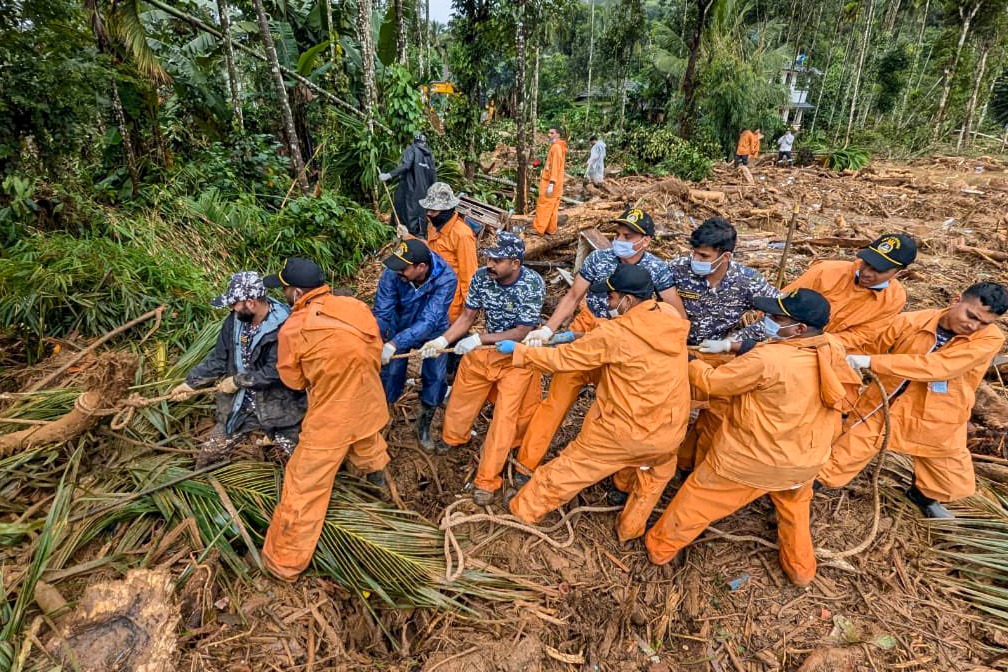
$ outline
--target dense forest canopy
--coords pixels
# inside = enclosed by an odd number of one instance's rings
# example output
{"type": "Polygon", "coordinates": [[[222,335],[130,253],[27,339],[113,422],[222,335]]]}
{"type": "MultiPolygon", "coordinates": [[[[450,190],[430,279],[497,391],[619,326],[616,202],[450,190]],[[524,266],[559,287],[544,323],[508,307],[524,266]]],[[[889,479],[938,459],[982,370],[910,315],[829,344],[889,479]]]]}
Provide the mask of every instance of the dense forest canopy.
{"type": "MultiPolygon", "coordinates": [[[[589,135],[601,133],[624,170],[702,179],[714,161],[731,157],[740,128],[762,126],[768,143],[788,125],[800,126],[796,150],[909,156],[941,147],[946,151],[977,152],[977,141],[999,141],[1008,120],[1008,0],[859,0],[810,3],[776,0],[609,0],[591,3],[568,0],[455,0],[448,26],[431,21],[426,0],[357,1],[187,0],[17,0],[0,6],[0,244],[0,320],[29,334],[96,333],[153,306],[156,297],[209,294],[224,255],[231,265],[255,265],[295,252],[318,257],[337,275],[346,276],[392,233],[376,214],[390,207],[378,172],[392,168],[414,131],[426,131],[439,163],[439,177],[460,189],[521,212],[529,205],[528,164],[546,151],[540,132],[553,123],[566,128],[574,151],[585,151],[589,135]],[[517,161],[505,171],[520,184],[514,202],[506,203],[478,178],[480,154],[502,143],[517,150],[517,161]],[[421,86],[450,81],[454,93],[423,92],[421,86]]],[[[182,327],[204,320],[206,310],[176,299],[182,327]]]]}

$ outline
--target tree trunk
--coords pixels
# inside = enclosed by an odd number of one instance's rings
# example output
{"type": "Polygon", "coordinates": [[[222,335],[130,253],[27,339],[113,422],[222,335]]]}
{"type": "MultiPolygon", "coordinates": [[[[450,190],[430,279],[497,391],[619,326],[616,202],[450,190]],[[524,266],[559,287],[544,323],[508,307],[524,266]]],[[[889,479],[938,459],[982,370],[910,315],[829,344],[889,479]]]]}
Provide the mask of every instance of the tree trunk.
{"type": "Polygon", "coordinates": [[[919,31],[912,64],[910,70],[908,71],[907,84],[905,88],[896,125],[901,128],[906,112],[906,111],[913,73],[917,71],[923,46],[923,39],[927,23],[927,18],[930,4],[930,0],[925,0],[925,4],[921,21],[921,26],[919,31]]]}
{"type": "MultiPolygon", "coordinates": [[[[819,79],[819,90],[816,103],[810,130],[814,132],[816,128],[819,112],[821,108],[825,90],[826,90],[826,80],[834,62],[835,54],[835,49],[829,48],[829,57],[826,68],[823,74],[819,79]]],[[[843,13],[839,13],[837,20],[834,33],[838,35],[843,13]]]]}
{"type": "Polygon", "coordinates": [[[514,209],[517,214],[524,214],[526,206],[528,189],[528,119],[526,113],[526,97],[525,93],[527,64],[527,41],[525,16],[526,12],[526,0],[519,0],[516,4],[517,17],[515,43],[516,57],[515,98],[517,154],[516,188],[514,209]]]}
{"type": "Polygon", "coordinates": [[[988,55],[990,50],[990,45],[985,41],[982,46],[980,60],[973,88],[965,114],[957,141],[956,150],[959,151],[965,142],[967,146],[971,143],[971,137],[969,133],[972,125],[980,90],[985,73],[988,55]]]}
{"type": "Polygon", "coordinates": [[[121,136],[123,147],[123,151],[129,175],[134,191],[137,190],[139,183],[135,153],[133,148],[129,129],[122,104],[117,84],[113,79],[111,88],[112,90],[112,98],[111,102],[117,125],[121,136]]]}
{"type": "MultiPolygon", "coordinates": [[[[715,0],[700,0],[697,4],[697,17],[689,47],[689,55],[680,88],[683,95],[683,105],[678,122],[680,136],[686,139],[691,139],[695,128],[696,112],[696,63],[710,10],[715,0]]],[[[625,100],[625,87],[623,96],[625,100]]]]}
{"type": "Polygon", "coordinates": [[[373,132],[374,124],[374,111],[377,105],[377,93],[375,69],[375,51],[372,30],[372,0],[357,0],[357,27],[362,63],[362,74],[364,89],[364,104],[369,132],[373,132]]]}
{"type": "Polygon", "coordinates": [[[240,88],[235,65],[234,51],[230,35],[230,24],[226,0],[217,0],[220,28],[223,37],[225,58],[228,76],[228,81],[235,127],[244,134],[243,112],[240,99],[240,88]]]}
{"type": "Polygon", "coordinates": [[[539,79],[541,52],[541,47],[537,44],[535,48],[535,56],[532,79],[530,90],[530,132],[533,142],[538,126],[538,108],[539,86],[539,79]]]}
{"type": "Polygon", "coordinates": [[[310,188],[306,174],[304,161],[300,149],[289,100],[283,76],[266,14],[262,0],[253,0],[275,88],[280,108],[290,154],[292,168],[295,173],[295,178],[303,194],[309,193],[310,188]]]}
{"type": "Polygon", "coordinates": [[[946,70],[938,107],[933,121],[932,142],[936,142],[941,134],[941,127],[945,116],[947,104],[965,41],[972,21],[983,3],[983,0],[977,0],[968,8],[964,6],[959,7],[959,15],[962,20],[962,26],[951,66],[946,70]]]}
{"type": "Polygon", "coordinates": [[[426,66],[426,39],[424,15],[422,10],[424,0],[416,0],[416,4],[414,8],[414,20],[417,36],[417,77],[422,83],[426,83],[427,79],[425,70],[426,66]]]}
{"type": "Polygon", "coordinates": [[[848,146],[855,116],[855,112],[857,105],[857,99],[860,88],[865,58],[869,41],[871,40],[872,26],[874,16],[875,4],[875,0],[870,0],[865,31],[858,60],[857,70],[855,75],[848,122],[844,139],[844,147],[848,146]]]}
{"type": "Polygon", "coordinates": [[[324,9],[326,18],[327,38],[329,40],[330,58],[330,62],[334,67],[332,71],[335,76],[335,66],[338,61],[337,41],[337,37],[335,29],[332,8],[332,0],[324,0],[324,9]]]}
{"type": "MultiPolygon", "coordinates": [[[[835,144],[839,136],[838,131],[834,126],[834,119],[838,105],[842,114],[846,99],[846,94],[849,89],[849,61],[851,50],[854,44],[854,36],[856,31],[852,28],[848,33],[848,38],[846,43],[841,65],[841,81],[839,86],[837,99],[833,101],[830,107],[830,113],[827,125],[828,129],[834,129],[833,143],[835,144]]],[[[838,31],[841,23],[838,20],[838,31]]],[[[841,12],[841,19],[843,15],[841,12]]]]}
{"type": "Polygon", "coordinates": [[[587,95],[586,120],[590,125],[590,120],[592,97],[592,71],[594,44],[595,24],[594,20],[595,16],[595,8],[596,0],[588,0],[591,2],[590,17],[590,34],[587,76],[587,95]]]}
{"type": "Polygon", "coordinates": [[[403,0],[394,0],[395,4],[396,36],[397,62],[401,65],[407,65],[407,47],[406,24],[404,11],[405,11],[403,0]]]}

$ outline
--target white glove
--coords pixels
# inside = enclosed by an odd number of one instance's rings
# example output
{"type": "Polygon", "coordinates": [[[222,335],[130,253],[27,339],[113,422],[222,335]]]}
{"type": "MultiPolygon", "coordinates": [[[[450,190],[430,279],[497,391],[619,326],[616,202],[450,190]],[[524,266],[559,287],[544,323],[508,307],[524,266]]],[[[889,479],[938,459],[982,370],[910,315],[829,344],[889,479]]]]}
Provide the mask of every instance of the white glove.
{"type": "Polygon", "coordinates": [[[553,183],[549,183],[546,190],[546,196],[551,197],[553,194],[554,189],[554,185],[553,183]]]}
{"type": "Polygon", "coordinates": [[[220,392],[226,394],[234,394],[238,391],[239,387],[236,382],[234,376],[229,376],[229,377],[222,379],[218,384],[216,389],[220,392]]]}
{"type": "Polygon", "coordinates": [[[400,223],[396,227],[396,233],[397,237],[401,239],[405,239],[411,237],[408,228],[404,225],[400,223]]]}
{"type": "Polygon", "coordinates": [[[700,353],[716,354],[727,353],[731,351],[732,341],[729,339],[707,339],[702,341],[698,349],[700,353]]]}
{"type": "Polygon", "coordinates": [[[379,179],[383,182],[385,182],[389,181],[392,177],[390,173],[381,172],[379,175],[379,179]]]}
{"type": "Polygon", "coordinates": [[[479,334],[472,334],[457,342],[454,349],[454,353],[457,355],[464,355],[481,346],[482,342],[481,338],[479,334]]]}
{"type": "Polygon", "coordinates": [[[549,342],[555,332],[549,327],[544,325],[544,326],[532,331],[523,339],[522,343],[529,347],[541,347],[549,342]]]}
{"type": "Polygon", "coordinates": [[[176,401],[182,400],[190,396],[190,395],[196,391],[187,383],[183,382],[175,387],[170,391],[171,400],[176,401]]]}
{"type": "Polygon", "coordinates": [[[448,341],[442,336],[425,343],[420,349],[422,358],[425,359],[436,357],[440,355],[442,350],[446,349],[448,346],[448,341]]]}
{"type": "Polygon", "coordinates": [[[863,369],[870,369],[871,363],[871,357],[866,355],[846,355],[846,362],[856,371],[863,369]]]}
{"type": "Polygon", "coordinates": [[[382,366],[387,365],[391,360],[397,349],[396,343],[388,342],[383,345],[381,356],[381,362],[382,366]]]}

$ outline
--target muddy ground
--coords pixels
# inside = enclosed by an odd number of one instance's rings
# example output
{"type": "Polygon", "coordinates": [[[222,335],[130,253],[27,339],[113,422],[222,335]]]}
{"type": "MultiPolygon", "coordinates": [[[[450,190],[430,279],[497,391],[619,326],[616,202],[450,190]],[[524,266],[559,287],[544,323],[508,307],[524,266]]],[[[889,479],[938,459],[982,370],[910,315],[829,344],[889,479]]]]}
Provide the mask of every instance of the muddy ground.
{"type": "MultiPolygon", "coordinates": [[[[563,528],[553,532],[554,546],[525,533],[483,523],[469,527],[469,562],[485,563],[523,577],[524,598],[512,602],[472,604],[476,614],[390,610],[352,595],[328,579],[309,576],[290,586],[257,576],[244,583],[229,575],[208,555],[177,598],[180,611],[175,669],[249,671],[353,670],[510,672],[548,670],[757,672],[767,670],[1008,670],[1008,625],[973,608],[947,588],[948,564],[933,553],[931,531],[901,494],[907,480],[906,462],[890,458],[882,475],[879,532],[868,550],[839,565],[824,563],[810,588],[789,585],[772,550],[754,541],[726,540],[708,532],[688,550],[682,569],[651,566],[639,539],[622,546],[616,539],[612,512],[577,516],[571,541],[563,528]]],[[[788,223],[798,202],[795,242],[784,276],[792,279],[815,258],[852,258],[858,242],[895,229],[910,232],[922,243],[920,259],[906,279],[911,309],[942,305],[978,279],[1008,280],[1007,174],[1002,161],[936,158],[909,165],[873,164],[859,174],[839,175],[818,167],[787,169],[765,165],[752,168],[753,184],[726,166],[703,184],[686,186],[673,179],[630,177],[611,180],[602,194],[574,187],[571,195],[591,200],[562,210],[567,218],[548,251],[540,240],[528,244],[555,300],[567,288],[554,267],[570,267],[576,247],[575,230],[599,224],[633,201],[650,210],[661,230],[653,250],[666,258],[684,252],[691,225],[715,213],[728,217],[741,231],[738,259],[775,278],[788,223]]],[[[410,389],[397,406],[387,434],[393,459],[390,470],[402,502],[434,522],[463,495],[475,469],[479,441],[444,457],[425,456],[409,434],[417,395],[410,389]]],[[[864,473],[846,491],[815,495],[812,529],[817,546],[837,551],[855,546],[865,537],[873,518],[873,488],[864,473]]],[[[998,400],[1008,399],[1000,373],[992,370],[993,410],[974,419],[971,448],[997,464],[1005,458],[1005,422],[998,400]]],[[[775,531],[770,504],[759,501],[717,525],[724,532],[774,541],[775,531]]],[[[575,436],[592,394],[586,390],[554,441],[553,452],[575,436]]],[[[602,485],[587,489],[568,507],[606,504],[602,485]]],[[[122,576],[110,571],[60,587],[74,600],[86,584],[122,576]]],[[[176,576],[189,564],[192,554],[182,553],[161,566],[176,576]]],[[[380,269],[376,262],[361,275],[360,294],[367,295],[380,269]]],[[[51,662],[36,646],[29,662],[47,670],[51,662]]],[[[476,424],[481,437],[492,410],[488,407],[476,424]]],[[[44,638],[47,625],[37,621],[37,638],[44,638]]],[[[666,493],[662,507],[675,492],[675,481],[666,493]]],[[[957,510],[976,511],[976,500],[957,510]]]]}

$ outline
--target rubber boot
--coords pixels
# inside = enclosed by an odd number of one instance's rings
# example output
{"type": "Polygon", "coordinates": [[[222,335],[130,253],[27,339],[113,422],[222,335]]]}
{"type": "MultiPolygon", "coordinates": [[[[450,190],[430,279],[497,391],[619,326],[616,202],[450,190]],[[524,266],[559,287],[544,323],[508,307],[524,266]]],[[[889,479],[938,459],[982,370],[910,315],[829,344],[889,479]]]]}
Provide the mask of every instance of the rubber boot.
{"type": "Polygon", "coordinates": [[[436,407],[423,404],[421,410],[416,422],[415,429],[416,437],[419,445],[423,451],[432,454],[438,452],[438,448],[437,444],[430,433],[430,427],[436,407]]]}
{"type": "Polygon", "coordinates": [[[944,506],[936,500],[928,497],[917,488],[915,483],[906,492],[908,497],[921,511],[927,518],[940,519],[954,518],[955,516],[944,506]]]}

